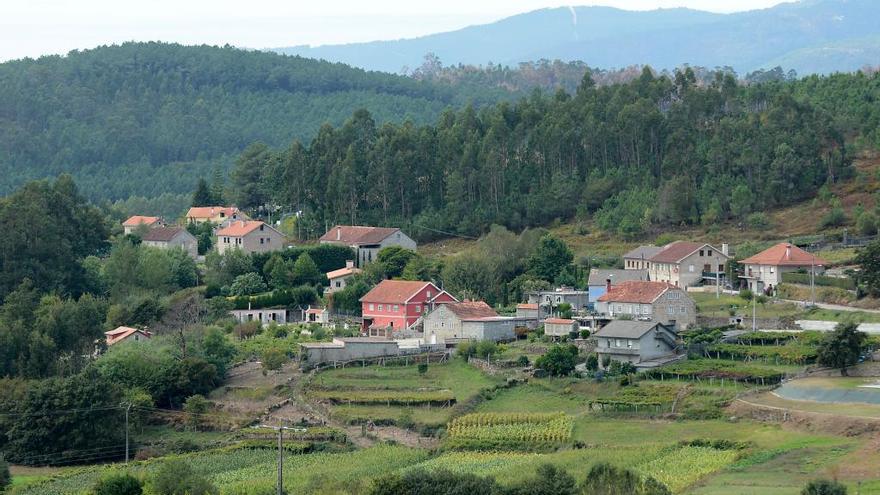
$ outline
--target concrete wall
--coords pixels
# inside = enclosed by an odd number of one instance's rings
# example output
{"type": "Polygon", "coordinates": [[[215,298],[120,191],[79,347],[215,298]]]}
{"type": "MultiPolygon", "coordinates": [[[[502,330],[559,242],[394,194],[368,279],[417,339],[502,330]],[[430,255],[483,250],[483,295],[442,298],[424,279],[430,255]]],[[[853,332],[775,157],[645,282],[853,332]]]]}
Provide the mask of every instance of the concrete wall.
{"type": "Polygon", "coordinates": [[[578,323],[566,324],[546,323],[545,321],[544,327],[544,331],[545,335],[552,336],[562,337],[563,336],[568,336],[574,331],[578,330],[578,323]]]}
{"type": "Polygon", "coordinates": [[[259,321],[262,326],[267,326],[273,322],[279,324],[288,324],[287,309],[253,309],[249,310],[245,309],[242,310],[233,310],[229,313],[239,322],[242,323],[252,321],[259,321]]]}
{"type": "Polygon", "coordinates": [[[462,322],[462,337],[477,340],[490,340],[498,342],[503,341],[511,341],[515,339],[514,322],[511,318],[502,320],[466,321],[462,322]]]}
{"type": "Polygon", "coordinates": [[[352,361],[394,357],[418,354],[426,352],[438,352],[443,350],[442,346],[400,347],[396,341],[362,338],[354,338],[350,339],[335,339],[330,343],[315,343],[301,344],[301,367],[306,370],[322,365],[352,361]]]}

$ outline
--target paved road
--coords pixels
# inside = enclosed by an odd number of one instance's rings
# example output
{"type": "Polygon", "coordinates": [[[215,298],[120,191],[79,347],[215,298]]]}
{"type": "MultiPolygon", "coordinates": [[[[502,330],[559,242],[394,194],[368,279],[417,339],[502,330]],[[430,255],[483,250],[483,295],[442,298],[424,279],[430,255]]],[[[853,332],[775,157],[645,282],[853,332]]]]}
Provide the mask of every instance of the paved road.
{"type": "MultiPolygon", "coordinates": [[[[817,302],[815,305],[820,308],[823,309],[839,311],[860,312],[880,314],[880,310],[874,309],[865,309],[842,305],[823,303],[817,302]]],[[[805,302],[801,301],[793,300],[778,299],[779,301],[792,303],[803,306],[805,302]]]]}

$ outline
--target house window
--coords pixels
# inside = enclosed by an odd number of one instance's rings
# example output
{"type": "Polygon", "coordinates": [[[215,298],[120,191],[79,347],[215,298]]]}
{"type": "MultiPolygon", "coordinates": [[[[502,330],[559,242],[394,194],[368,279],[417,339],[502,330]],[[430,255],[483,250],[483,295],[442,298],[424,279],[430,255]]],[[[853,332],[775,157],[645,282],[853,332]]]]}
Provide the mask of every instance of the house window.
{"type": "Polygon", "coordinates": [[[670,315],[674,314],[674,307],[670,306],[668,306],[667,309],[667,314],[670,315]]]}
{"type": "Polygon", "coordinates": [[[771,274],[773,274],[775,270],[775,268],[771,266],[769,269],[771,274]]]}
{"type": "Polygon", "coordinates": [[[615,339],[615,347],[622,347],[622,344],[621,339],[615,339]]]}
{"type": "Polygon", "coordinates": [[[268,244],[270,242],[271,238],[266,238],[266,243],[268,244]]]}
{"type": "Polygon", "coordinates": [[[378,306],[378,311],[383,311],[383,306],[384,305],[380,304],[378,306]]]}
{"type": "Polygon", "coordinates": [[[724,272],[724,266],[723,264],[719,264],[718,267],[718,272],[724,272]]]}
{"type": "Polygon", "coordinates": [[[631,349],[633,346],[632,340],[627,339],[626,342],[626,347],[631,349]]]}
{"type": "Polygon", "coordinates": [[[259,228],[260,231],[264,231],[264,225],[261,224],[259,228]]]}
{"type": "Polygon", "coordinates": [[[712,250],[707,250],[707,256],[711,257],[712,255],[712,250]]]}
{"type": "Polygon", "coordinates": [[[260,244],[264,244],[264,238],[260,238],[260,244]]]}
{"type": "Polygon", "coordinates": [[[375,309],[373,303],[370,303],[369,306],[369,310],[372,311],[375,309]]]}
{"type": "Polygon", "coordinates": [[[699,256],[702,257],[704,256],[704,251],[702,250],[699,251],[699,256]]]}
{"type": "Polygon", "coordinates": [[[393,307],[392,311],[394,312],[398,312],[399,310],[399,305],[393,305],[393,307]]]}
{"type": "Polygon", "coordinates": [[[426,292],[426,296],[429,300],[431,298],[432,294],[432,293],[430,290],[426,292]]]}
{"type": "Polygon", "coordinates": [[[694,271],[694,265],[689,265],[689,272],[693,273],[694,271]]]}
{"type": "Polygon", "coordinates": [[[420,305],[416,305],[415,307],[415,311],[416,313],[420,313],[421,311],[421,307],[420,305]]]}
{"type": "Polygon", "coordinates": [[[679,311],[681,314],[685,314],[686,312],[686,308],[683,306],[682,305],[679,309],[681,310],[679,311]]]}
{"type": "Polygon", "coordinates": [[[561,297],[557,296],[556,298],[556,302],[559,303],[561,303],[562,300],[561,297]]]}
{"type": "Polygon", "coordinates": [[[341,281],[336,281],[335,283],[335,287],[337,288],[341,288],[341,281]]]}

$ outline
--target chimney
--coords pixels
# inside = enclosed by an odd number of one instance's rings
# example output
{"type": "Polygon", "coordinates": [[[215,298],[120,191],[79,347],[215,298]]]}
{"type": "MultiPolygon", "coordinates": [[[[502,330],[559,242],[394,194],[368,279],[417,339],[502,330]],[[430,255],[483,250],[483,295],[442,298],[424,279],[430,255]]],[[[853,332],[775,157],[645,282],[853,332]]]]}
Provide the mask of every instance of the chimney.
{"type": "Polygon", "coordinates": [[[341,227],[339,226],[337,226],[337,234],[336,239],[337,241],[341,240],[341,227]]]}
{"type": "Polygon", "coordinates": [[[350,268],[348,269],[354,268],[354,261],[352,260],[346,260],[346,268],[350,268]]]}
{"type": "Polygon", "coordinates": [[[612,284],[611,283],[611,279],[609,278],[607,279],[606,280],[606,292],[610,292],[612,284]]]}
{"type": "Polygon", "coordinates": [[[790,260],[791,258],[791,251],[792,245],[790,244],[786,244],[785,258],[786,260],[790,260]]]}
{"type": "Polygon", "coordinates": [[[729,244],[727,243],[722,243],[722,248],[721,250],[723,255],[728,256],[729,256],[729,244]]]}

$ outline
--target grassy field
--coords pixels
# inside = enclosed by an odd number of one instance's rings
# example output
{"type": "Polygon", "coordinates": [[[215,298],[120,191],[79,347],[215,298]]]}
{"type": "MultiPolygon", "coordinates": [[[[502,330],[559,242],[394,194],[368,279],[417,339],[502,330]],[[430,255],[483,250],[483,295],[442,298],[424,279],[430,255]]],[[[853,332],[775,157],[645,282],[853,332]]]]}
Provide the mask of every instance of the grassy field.
{"type": "MultiPolygon", "coordinates": [[[[457,403],[463,403],[473,398],[483,389],[493,386],[498,382],[460,360],[456,359],[444,364],[430,364],[425,375],[419,374],[415,366],[379,366],[340,368],[327,370],[317,374],[310,384],[310,393],[317,397],[330,390],[337,394],[347,391],[362,393],[366,391],[385,391],[392,394],[396,392],[401,394],[426,390],[449,390],[457,403]]],[[[440,426],[446,423],[453,412],[453,408],[443,407],[347,404],[336,404],[330,410],[334,418],[351,423],[357,423],[369,421],[398,423],[405,420],[421,426],[440,426]]]]}
{"type": "MultiPolygon", "coordinates": [[[[816,308],[806,311],[796,304],[787,302],[771,300],[764,304],[756,304],[756,318],[770,318],[791,317],[795,319],[842,321],[849,319],[859,323],[880,323],[880,314],[861,311],[845,311],[816,308]]],[[[701,316],[716,317],[729,317],[731,310],[737,315],[751,317],[752,313],[752,304],[736,295],[723,294],[717,299],[714,293],[691,292],[690,294],[697,304],[698,312],[701,316]]]]}

